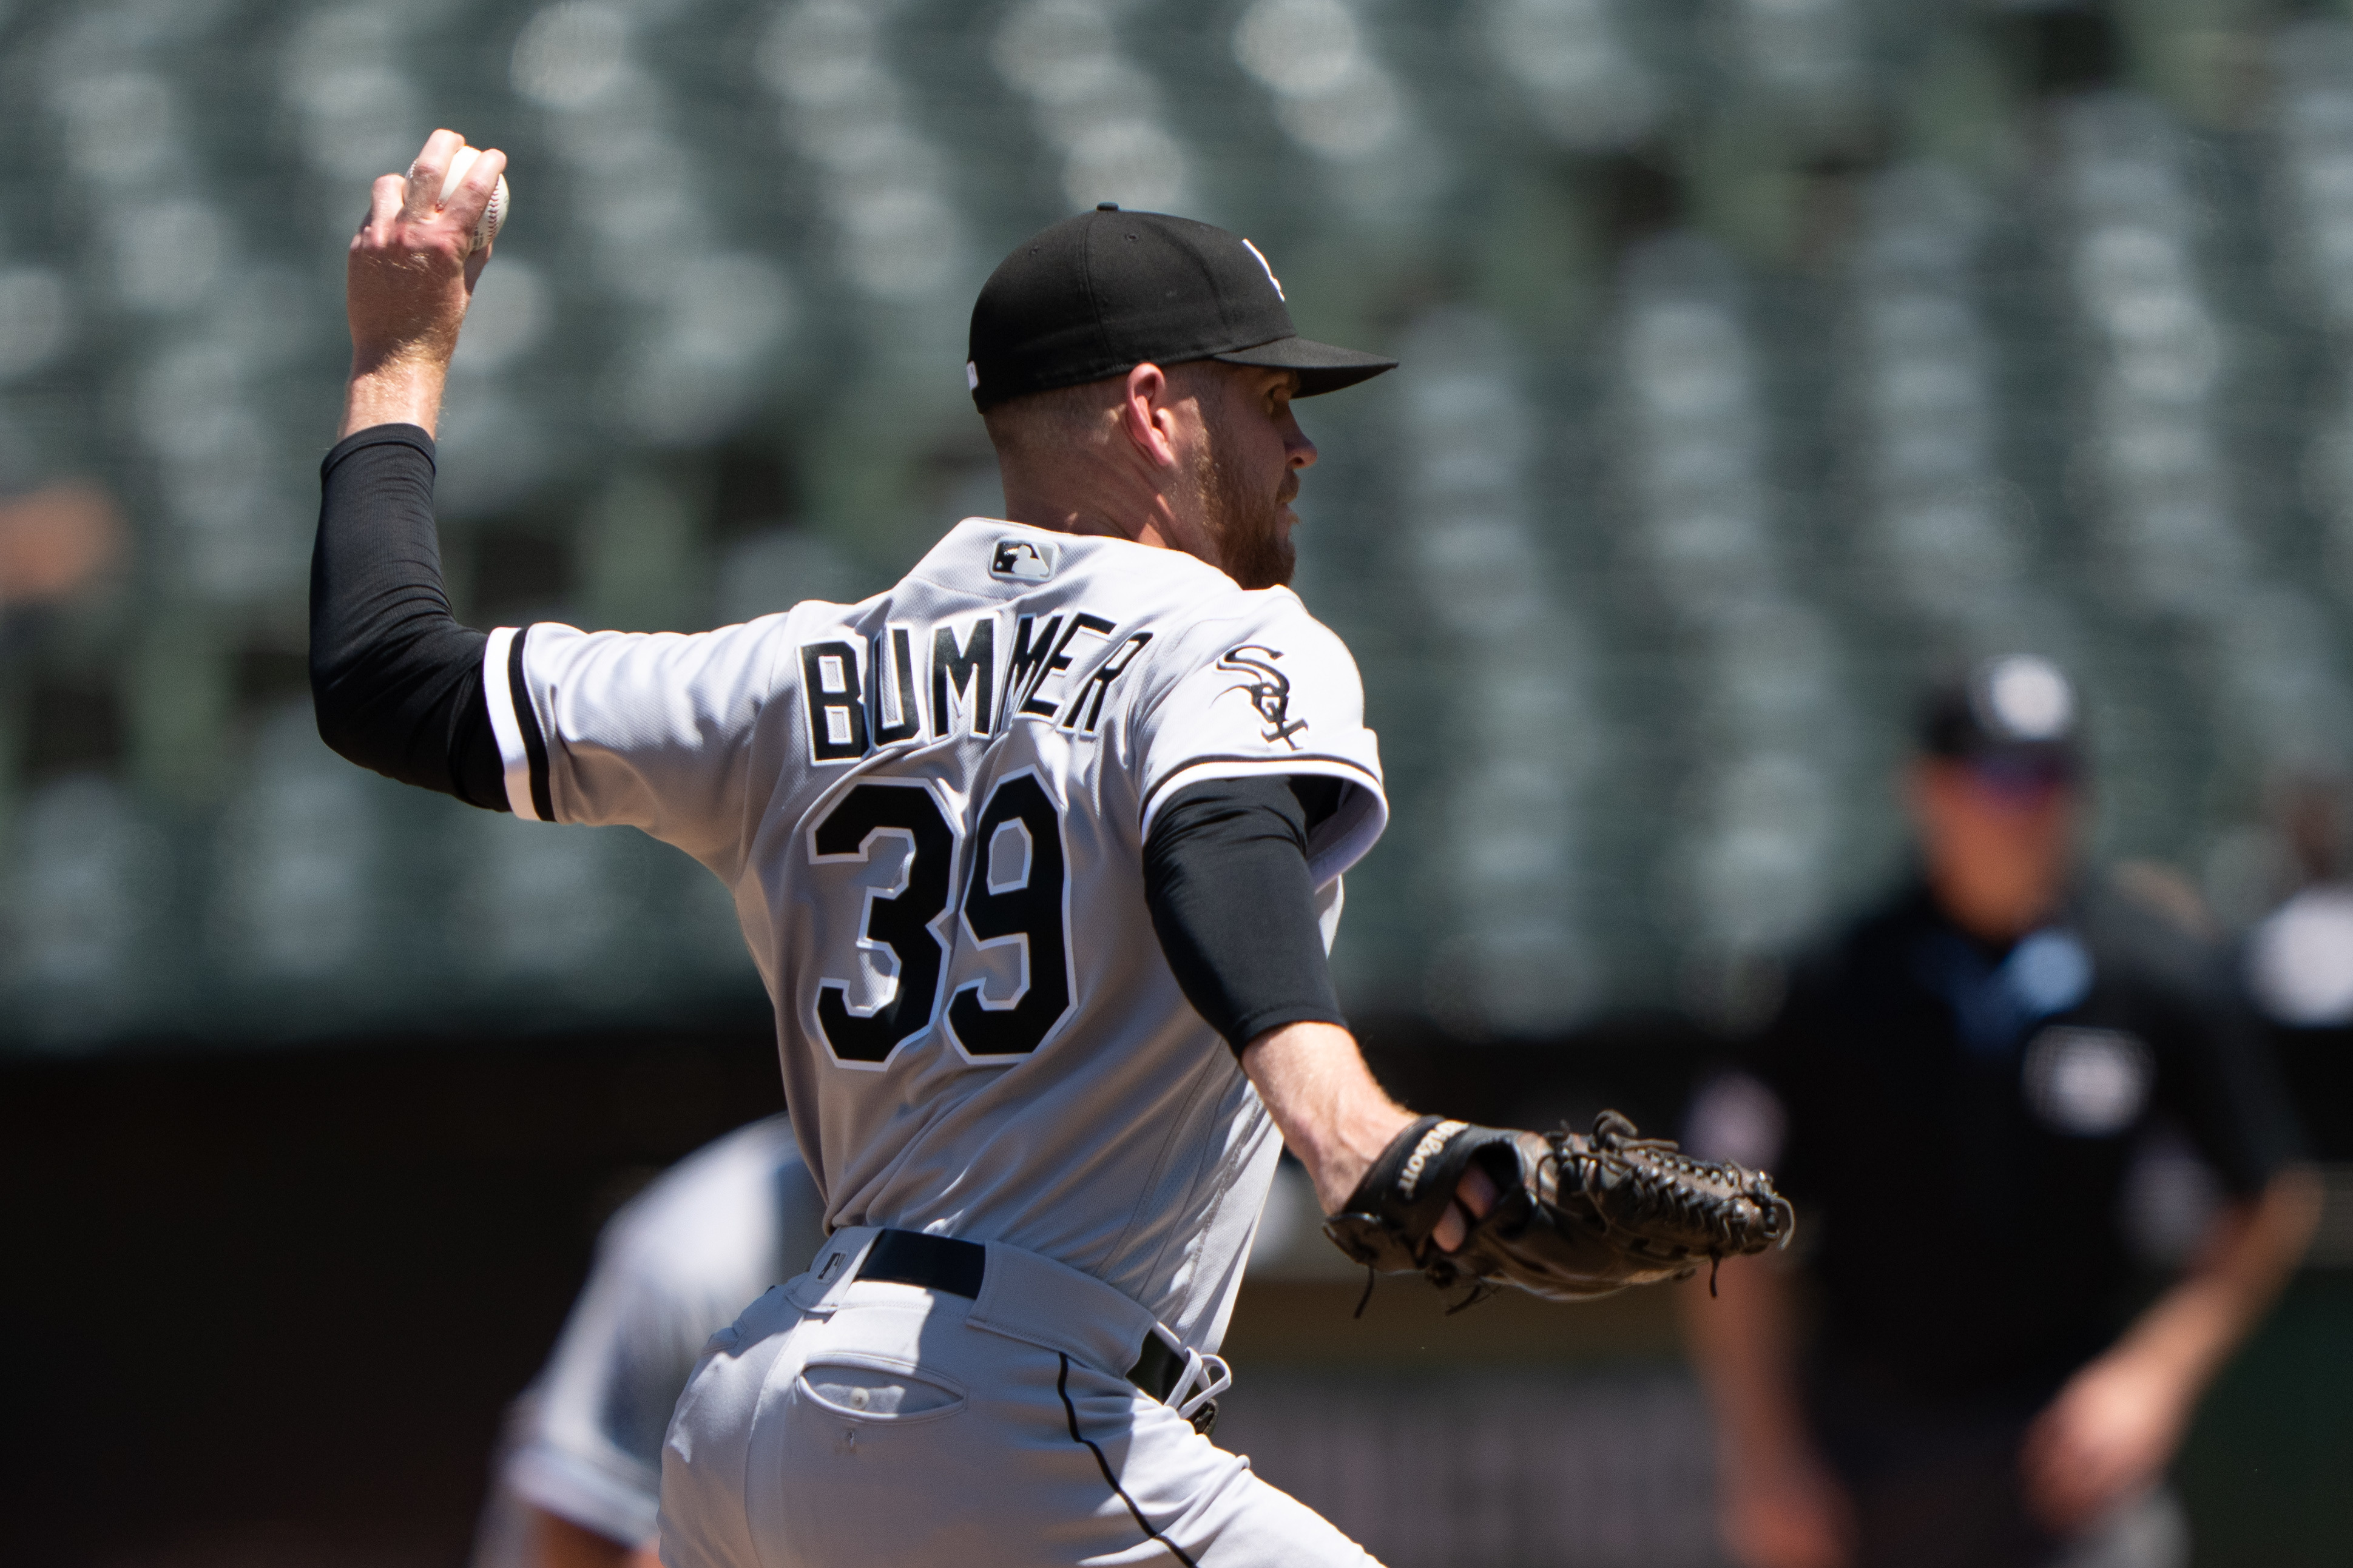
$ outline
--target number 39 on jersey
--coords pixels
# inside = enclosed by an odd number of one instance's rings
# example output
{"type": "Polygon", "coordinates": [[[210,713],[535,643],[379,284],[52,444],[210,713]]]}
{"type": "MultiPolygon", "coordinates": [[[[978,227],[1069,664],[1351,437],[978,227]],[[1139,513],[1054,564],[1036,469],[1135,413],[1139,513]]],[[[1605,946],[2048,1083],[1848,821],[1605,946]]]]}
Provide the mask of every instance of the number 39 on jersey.
{"type": "Polygon", "coordinates": [[[870,973],[864,981],[828,974],[816,987],[815,1024],[834,1058],[844,1067],[881,1068],[900,1047],[932,1026],[942,1011],[941,988],[959,943],[968,944],[987,966],[981,977],[961,984],[947,999],[940,1024],[966,1060],[1011,1059],[1034,1052],[1070,1013],[1071,1002],[1067,861],[1060,810],[1036,767],[996,780],[981,799],[976,821],[967,834],[938,785],[927,780],[871,778],[857,783],[828,805],[807,835],[811,865],[854,862],[870,867],[857,942],[857,966],[870,973]]]}

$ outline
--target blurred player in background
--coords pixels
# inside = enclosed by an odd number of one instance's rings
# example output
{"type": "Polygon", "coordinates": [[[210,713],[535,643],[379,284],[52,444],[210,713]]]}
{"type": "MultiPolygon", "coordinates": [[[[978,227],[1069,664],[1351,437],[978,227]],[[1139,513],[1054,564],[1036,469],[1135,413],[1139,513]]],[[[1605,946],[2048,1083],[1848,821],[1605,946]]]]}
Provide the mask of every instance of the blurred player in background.
{"type": "Polygon", "coordinates": [[[798,1152],[788,1118],[779,1114],[743,1127],[679,1162],[620,1209],[600,1233],[594,1265],[545,1366],[512,1411],[477,1545],[474,1568],[655,1568],[663,1436],[677,1399],[709,1337],[773,1286],[797,1273],[825,1239],[821,1200],[798,1152]]]}
{"type": "Polygon", "coordinates": [[[2073,858],[2082,798],[2075,694],[2062,672],[2040,658],[1994,659],[1931,694],[1906,794],[1919,844],[1920,876],[1797,971],[1778,1016],[1733,1071],[1703,1087],[1691,1116],[1693,1152],[1768,1167],[1809,1215],[1813,1242],[1799,1262],[1737,1260],[1722,1269],[1722,1301],[1686,1314],[1692,1347],[1719,1417],[1721,1505],[1728,1546],[1750,1568],[2059,1564],[2148,1568],[2187,1562],[2187,1528],[2163,1481],[2199,1397],[2301,1257],[2316,1217],[2315,1183],[2300,1167],[2277,1079],[2221,953],[2107,878],[2079,876],[2073,858]],[[2136,1271],[2122,1223],[2124,1185],[2140,1139],[2161,1116],[2186,1131],[2229,1194],[2184,1276],[2127,1322],[2136,1271]],[[1797,1274],[1812,1289],[1802,1332],[1797,1274]]]}
{"type": "Polygon", "coordinates": [[[2294,890],[2248,933],[2244,963],[2250,990],[2274,1030],[2274,1044],[2319,1158],[2331,1161],[2353,1160],[2353,857],[2348,857],[2348,816],[2353,816],[2353,790],[2343,778],[2314,774],[2287,780],[2277,792],[2275,816],[2290,858],[2294,890]]]}

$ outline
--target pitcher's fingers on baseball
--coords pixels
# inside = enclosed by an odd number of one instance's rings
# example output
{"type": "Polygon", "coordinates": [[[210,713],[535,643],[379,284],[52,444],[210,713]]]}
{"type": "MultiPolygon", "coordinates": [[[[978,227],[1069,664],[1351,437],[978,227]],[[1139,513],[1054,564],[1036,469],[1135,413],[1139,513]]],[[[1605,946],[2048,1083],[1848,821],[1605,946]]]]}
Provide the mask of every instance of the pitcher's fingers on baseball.
{"type": "Polygon", "coordinates": [[[447,192],[442,212],[467,237],[468,251],[464,273],[465,285],[470,293],[495,247],[495,234],[487,237],[477,249],[472,241],[482,225],[505,166],[506,157],[501,150],[482,149],[455,189],[447,192]]]}
{"type": "Polygon", "coordinates": [[[441,209],[445,215],[459,218],[469,234],[478,225],[490,202],[508,160],[502,151],[496,149],[482,149],[456,186],[445,191],[441,209]]]}
{"type": "Polygon", "coordinates": [[[364,218],[353,245],[354,248],[368,246],[380,247],[387,241],[392,225],[399,218],[406,195],[406,183],[402,175],[386,174],[378,177],[372,185],[370,209],[364,218]]]}
{"type": "Polygon", "coordinates": [[[404,216],[410,223],[421,223],[434,216],[438,209],[443,181],[454,153],[465,144],[463,136],[454,131],[440,129],[432,132],[407,171],[407,190],[404,216]]]}

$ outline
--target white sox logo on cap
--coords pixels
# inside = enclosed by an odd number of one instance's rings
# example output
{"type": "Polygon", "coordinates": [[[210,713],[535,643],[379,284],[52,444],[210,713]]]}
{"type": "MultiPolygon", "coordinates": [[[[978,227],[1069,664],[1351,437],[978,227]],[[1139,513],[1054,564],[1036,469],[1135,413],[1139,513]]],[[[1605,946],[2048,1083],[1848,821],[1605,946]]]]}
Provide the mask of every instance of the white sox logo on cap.
{"type": "Polygon", "coordinates": [[[1248,237],[1243,237],[1241,242],[1258,262],[1275,289],[1279,299],[1288,300],[1280,279],[1272,271],[1271,265],[1264,254],[1248,237]]]}
{"type": "Polygon", "coordinates": [[[983,411],[1019,396],[1125,374],[1138,363],[1175,364],[1207,360],[1291,372],[1295,397],[1312,396],[1351,385],[1395,366],[1391,358],[1300,338],[1290,316],[1282,287],[1262,250],[1239,234],[1173,215],[1124,211],[1107,202],[1033,235],[998,264],[975,301],[967,345],[966,387],[983,411]]]}

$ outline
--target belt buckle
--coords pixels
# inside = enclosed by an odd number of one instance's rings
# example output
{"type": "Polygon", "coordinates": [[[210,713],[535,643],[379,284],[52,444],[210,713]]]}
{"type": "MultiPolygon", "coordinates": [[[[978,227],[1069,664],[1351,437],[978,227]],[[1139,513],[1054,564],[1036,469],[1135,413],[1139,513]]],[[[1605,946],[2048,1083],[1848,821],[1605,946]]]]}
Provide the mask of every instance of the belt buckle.
{"type": "Polygon", "coordinates": [[[1185,1346],[1172,1331],[1155,1321],[1146,1334],[1136,1362],[1127,1373],[1128,1380],[1141,1391],[1174,1409],[1205,1437],[1211,1435],[1219,1413],[1216,1396],[1233,1385],[1230,1366],[1216,1354],[1204,1355],[1185,1346]]]}

